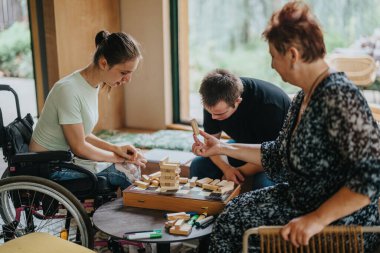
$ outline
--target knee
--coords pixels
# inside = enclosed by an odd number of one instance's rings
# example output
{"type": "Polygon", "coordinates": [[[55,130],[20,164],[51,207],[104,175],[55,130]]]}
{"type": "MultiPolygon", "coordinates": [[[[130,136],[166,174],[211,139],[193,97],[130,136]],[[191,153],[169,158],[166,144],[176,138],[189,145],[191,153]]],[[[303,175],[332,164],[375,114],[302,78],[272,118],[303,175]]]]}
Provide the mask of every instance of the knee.
{"type": "Polygon", "coordinates": [[[254,175],[252,181],[253,179],[252,186],[252,190],[255,190],[270,186],[274,185],[274,182],[270,180],[267,176],[265,172],[261,172],[254,175]]]}
{"type": "Polygon", "coordinates": [[[123,190],[129,186],[131,185],[131,184],[125,174],[118,171],[116,172],[112,172],[108,173],[107,178],[109,182],[112,186],[117,186],[121,188],[121,190],[123,190]]]}
{"type": "Polygon", "coordinates": [[[190,178],[195,176],[196,177],[200,177],[202,168],[204,168],[204,166],[203,166],[205,158],[201,157],[197,157],[193,159],[190,165],[190,178]]]}

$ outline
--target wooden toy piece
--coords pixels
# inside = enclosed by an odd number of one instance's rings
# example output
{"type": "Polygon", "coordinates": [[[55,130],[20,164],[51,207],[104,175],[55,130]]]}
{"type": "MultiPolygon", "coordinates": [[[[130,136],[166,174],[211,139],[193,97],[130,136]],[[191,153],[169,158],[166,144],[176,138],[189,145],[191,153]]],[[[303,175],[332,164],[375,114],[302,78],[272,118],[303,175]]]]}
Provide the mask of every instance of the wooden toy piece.
{"type": "Polygon", "coordinates": [[[174,226],[177,230],[178,229],[185,223],[185,220],[183,219],[177,219],[175,223],[174,222],[174,226]]]}
{"type": "Polygon", "coordinates": [[[196,177],[192,177],[189,181],[190,187],[195,187],[196,186],[196,182],[198,178],[196,177]]]}
{"type": "Polygon", "coordinates": [[[147,175],[142,175],[143,182],[150,183],[151,181],[150,177],[147,175]]]}
{"type": "Polygon", "coordinates": [[[193,119],[189,122],[191,123],[192,130],[193,128],[193,132],[195,135],[199,135],[199,129],[198,124],[196,120],[197,119],[193,119]]]}
{"type": "Polygon", "coordinates": [[[220,188],[218,187],[220,186],[210,184],[204,184],[203,183],[202,188],[208,190],[215,191],[220,188]]]}
{"type": "Polygon", "coordinates": [[[139,187],[144,189],[148,188],[149,184],[150,183],[143,182],[139,180],[136,180],[134,183],[135,185],[139,187]]]}
{"type": "Polygon", "coordinates": [[[153,173],[149,175],[149,177],[151,180],[155,179],[159,179],[161,175],[161,172],[159,171],[154,173],[153,173]]]}
{"type": "Polygon", "coordinates": [[[227,192],[232,191],[234,188],[234,183],[232,181],[228,181],[230,182],[224,186],[223,186],[216,190],[216,192],[223,194],[227,192]]]}
{"type": "Polygon", "coordinates": [[[169,157],[164,157],[166,158],[161,159],[159,163],[160,168],[162,166],[179,166],[180,164],[180,163],[172,161],[169,161],[169,157]]]}
{"type": "Polygon", "coordinates": [[[202,187],[204,189],[215,191],[220,187],[217,185],[220,181],[220,179],[216,179],[211,182],[207,184],[203,184],[202,187]]]}
{"type": "Polygon", "coordinates": [[[167,216],[167,220],[171,220],[184,219],[185,221],[190,219],[190,214],[188,214],[184,212],[179,212],[177,213],[168,213],[167,216]]]}
{"type": "Polygon", "coordinates": [[[228,184],[229,181],[225,180],[220,181],[222,182],[217,183],[217,185],[222,187],[228,184]]]}
{"type": "Polygon", "coordinates": [[[180,171],[180,163],[170,163],[166,164],[160,165],[160,170],[162,174],[164,168],[165,171],[166,170],[179,169],[179,173],[180,171]]]}
{"type": "Polygon", "coordinates": [[[151,181],[151,186],[156,187],[158,187],[160,183],[159,182],[159,181],[155,179],[151,181]]]}
{"type": "Polygon", "coordinates": [[[188,236],[190,234],[192,230],[192,226],[188,224],[183,224],[183,225],[178,228],[179,227],[174,226],[169,229],[169,233],[171,234],[182,235],[188,236]]]}
{"type": "Polygon", "coordinates": [[[174,191],[179,189],[179,186],[170,186],[163,184],[160,183],[161,188],[160,189],[161,192],[165,192],[169,190],[170,191],[174,191]]]}
{"type": "Polygon", "coordinates": [[[165,157],[159,161],[159,166],[163,165],[164,163],[168,162],[169,158],[170,157],[165,156],[167,157],[165,157]]]}
{"type": "Polygon", "coordinates": [[[196,181],[196,184],[201,187],[202,187],[203,184],[207,184],[213,181],[213,179],[207,177],[196,181]]]}
{"type": "Polygon", "coordinates": [[[165,223],[165,228],[170,228],[171,227],[175,225],[173,224],[175,224],[177,220],[170,220],[166,222],[165,223]]]}
{"type": "Polygon", "coordinates": [[[180,177],[179,180],[180,183],[182,184],[186,184],[188,182],[188,178],[184,177],[180,177]]]}
{"type": "Polygon", "coordinates": [[[220,179],[216,179],[214,180],[210,183],[209,184],[213,185],[217,185],[220,181],[220,179]]]}

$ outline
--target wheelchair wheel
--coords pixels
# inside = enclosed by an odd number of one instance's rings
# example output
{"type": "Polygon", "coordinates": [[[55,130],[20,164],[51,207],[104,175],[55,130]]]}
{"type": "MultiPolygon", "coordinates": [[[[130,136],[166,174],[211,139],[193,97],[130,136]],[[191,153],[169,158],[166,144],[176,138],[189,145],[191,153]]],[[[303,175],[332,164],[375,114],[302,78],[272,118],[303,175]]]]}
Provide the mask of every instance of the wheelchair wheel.
{"type": "Polygon", "coordinates": [[[86,247],[92,249],[94,245],[92,226],[90,219],[83,207],[76,197],[66,189],[54,182],[44,178],[29,176],[16,176],[0,180],[0,244],[29,233],[38,232],[46,232],[50,234],[76,243],[86,247]]]}

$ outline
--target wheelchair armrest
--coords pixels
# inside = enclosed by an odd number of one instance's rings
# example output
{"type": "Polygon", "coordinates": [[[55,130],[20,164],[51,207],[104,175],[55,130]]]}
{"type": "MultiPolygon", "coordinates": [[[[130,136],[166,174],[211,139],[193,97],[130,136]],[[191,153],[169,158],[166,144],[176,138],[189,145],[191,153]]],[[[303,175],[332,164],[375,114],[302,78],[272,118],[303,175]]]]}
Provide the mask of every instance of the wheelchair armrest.
{"type": "Polygon", "coordinates": [[[48,151],[44,152],[40,152],[22,153],[15,154],[11,159],[11,163],[30,162],[43,163],[55,161],[71,161],[72,159],[72,153],[71,153],[67,151],[48,151]]]}

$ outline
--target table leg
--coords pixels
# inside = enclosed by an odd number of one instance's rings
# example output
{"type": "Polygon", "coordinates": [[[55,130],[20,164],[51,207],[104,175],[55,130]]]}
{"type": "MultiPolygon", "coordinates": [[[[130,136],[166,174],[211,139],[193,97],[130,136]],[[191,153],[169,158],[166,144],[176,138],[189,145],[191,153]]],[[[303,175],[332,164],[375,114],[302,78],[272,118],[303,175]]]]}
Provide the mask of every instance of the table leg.
{"type": "Polygon", "coordinates": [[[157,246],[157,253],[170,253],[170,243],[158,243],[156,244],[157,246]]]}
{"type": "Polygon", "coordinates": [[[210,236],[206,236],[204,237],[199,239],[198,253],[207,253],[208,251],[209,246],[210,242],[210,236]]]}

